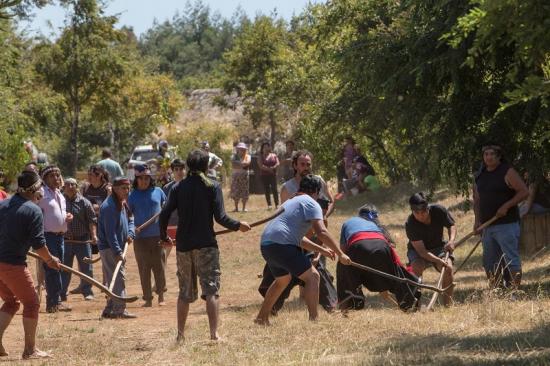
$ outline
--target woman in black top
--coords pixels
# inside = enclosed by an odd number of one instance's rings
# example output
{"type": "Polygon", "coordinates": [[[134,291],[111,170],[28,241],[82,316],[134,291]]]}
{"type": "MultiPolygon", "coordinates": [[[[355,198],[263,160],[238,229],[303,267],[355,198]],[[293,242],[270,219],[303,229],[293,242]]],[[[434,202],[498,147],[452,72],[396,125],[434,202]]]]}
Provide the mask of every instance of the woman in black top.
{"type": "MultiPolygon", "coordinates": [[[[412,212],[408,218],[406,224],[406,233],[409,240],[407,255],[408,259],[413,271],[417,276],[421,277],[424,271],[428,266],[433,265],[439,272],[443,267],[447,267],[442,283],[443,287],[450,285],[453,281],[452,257],[447,261],[444,260],[445,252],[454,250],[454,243],[456,235],[456,229],[454,219],[447,210],[443,206],[434,204],[429,205],[424,193],[420,192],[410,197],[409,202],[412,212]],[[443,229],[447,227],[448,237],[448,243],[443,242],[443,229]]],[[[443,297],[444,303],[447,307],[451,302],[453,288],[451,288],[445,292],[443,297]]]]}

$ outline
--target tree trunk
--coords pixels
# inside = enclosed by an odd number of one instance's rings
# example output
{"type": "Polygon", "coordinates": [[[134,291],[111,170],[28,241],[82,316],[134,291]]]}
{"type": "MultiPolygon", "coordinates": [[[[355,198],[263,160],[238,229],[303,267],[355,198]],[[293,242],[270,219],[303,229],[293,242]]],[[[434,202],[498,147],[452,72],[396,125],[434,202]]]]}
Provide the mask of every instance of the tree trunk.
{"type": "Polygon", "coordinates": [[[276,141],[276,122],[275,115],[274,111],[270,111],[269,114],[269,122],[271,131],[270,134],[270,141],[272,149],[273,149],[276,141]]]}
{"type": "Polygon", "coordinates": [[[71,176],[75,176],[76,171],[78,166],[78,139],[79,117],[81,108],[80,104],[76,102],[77,103],[73,103],[72,119],[71,124],[71,137],[70,144],[72,156],[71,163],[69,167],[69,172],[68,172],[71,176]]]}

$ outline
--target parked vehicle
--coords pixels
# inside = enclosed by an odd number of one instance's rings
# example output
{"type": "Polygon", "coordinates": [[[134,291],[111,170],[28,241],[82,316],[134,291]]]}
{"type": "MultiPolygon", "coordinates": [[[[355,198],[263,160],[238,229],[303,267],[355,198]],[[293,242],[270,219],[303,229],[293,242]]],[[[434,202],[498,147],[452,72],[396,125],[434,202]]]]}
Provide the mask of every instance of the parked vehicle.
{"type": "MultiPolygon", "coordinates": [[[[126,174],[129,179],[134,180],[134,166],[141,164],[148,164],[151,170],[154,175],[163,174],[159,170],[161,168],[157,159],[159,155],[158,149],[152,145],[140,145],[135,147],[126,165],[126,174]]],[[[174,149],[169,149],[167,153],[168,153],[168,159],[171,160],[175,157],[174,149]]]]}

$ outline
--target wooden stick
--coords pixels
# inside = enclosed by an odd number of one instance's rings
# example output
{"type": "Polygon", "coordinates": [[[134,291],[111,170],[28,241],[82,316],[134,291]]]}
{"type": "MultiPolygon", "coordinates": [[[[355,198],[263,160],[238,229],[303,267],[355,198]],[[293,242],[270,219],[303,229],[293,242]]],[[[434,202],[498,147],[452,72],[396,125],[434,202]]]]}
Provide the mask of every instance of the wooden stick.
{"type": "Polygon", "coordinates": [[[109,291],[113,292],[112,291],[114,287],[114,285],[116,281],[116,277],[117,277],[123,262],[124,262],[128,248],[128,242],[126,242],[125,245],[122,255],[122,259],[117,262],[109,287],[109,291]]]}
{"type": "Polygon", "coordinates": [[[64,239],[64,243],[71,244],[94,244],[94,242],[90,240],[82,241],[80,240],[64,239]]]}
{"type": "Polygon", "coordinates": [[[465,264],[469,259],[471,256],[475,251],[481,242],[481,240],[479,240],[471,250],[468,254],[464,260],[458,267],[455,271],[454,273],[456,276],[456,274],[465,264]]]}
{"type": "Polygon", "coordinates": [[[476,229],[471,232],[454,244],[455,249],[459,246],[463,244],[465,242],[470,238],[475,235],[480,231],[484,229],[490,225],[498,219],[498,217],[494,216],[486,222],[484,223],[476,229]]]}
{"type": "Polygon", "coordinates": [[[159,212],[146,221],[141,225],[135,229],[135,233],[137,234],[141,232],[144,229],[156,221],[156,220],[160,215],[160,210],[159,212]]]}
{"type": "MultiPolygon", "coordinates": [[[[272,215],[268,217],[250,224],[250,227],[253,227],[261,225],[275,218],[284,212],[284,208],[281,208],[281,209],[277,211],[272,215]]],[[[230,233],[236,231],[229,229],[219,231],[215,232],[215,235],[220,235],[230,233]]]]}
{"type": "Polygon", "coordinates": [[[97,257],[93,258],[84,257],[83,260],[83,262],[88,264],[92,264],[96,263],[100,261],[101,257],[98,255],[97,257]]]}
{"type": "MultiPolygon", "coordinates": [[[[439,292],[434,292],[430,301],[426,309],[427,310],[431,310],[436,302],[439,295],[439,292]]],[[[446,266],[443,266],[441,270],[440,276],[438,280],[437,287],[437,288],[441,288],[443,280],[444,275],[447,268],[446,266]]],[[[444,261],[446,264],[448,260],[450,256],[450,252],[448,250],[445,255],[444,261]]]]}
{"type": "Polygon", "coordinates": [[[379,275],[387,279],[393,280],[398,282],[410,284],[410,285],[426,289],[437,292],[443,292],[455,284],[452,284],[447,287],[443,289],[438,287],[422,284],[406,278],[401,278],[387,273],[352,261],[350,265],[357,268],[379,275]]]}
{"type": "MultiPolygon", "coordinates": [[[[85,281],[98,288],[104,293],[111,298],[119,300],[128,303],[135,302],[138,298],[137,296],[129,297],[123,297],[115,294],[111,291],[105,286],[99,282],[83,273],[76,270],[72,268],[60,263],[61,270],[74,274],[79,277],[85,281]]],[[[35,258],[41,259],[39,255],[33,252],[28,252],[28,255],[35,258]]]]}

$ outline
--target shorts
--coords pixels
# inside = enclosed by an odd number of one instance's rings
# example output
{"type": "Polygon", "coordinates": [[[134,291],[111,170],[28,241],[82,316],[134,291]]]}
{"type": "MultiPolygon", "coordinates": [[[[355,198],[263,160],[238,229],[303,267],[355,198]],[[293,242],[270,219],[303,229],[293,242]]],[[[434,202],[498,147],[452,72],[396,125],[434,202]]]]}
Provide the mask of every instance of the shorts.
{"type": "Polygon", "coordinates": [[[294,245],[272,244],[261,246],[261,252],[263,257],[266,261],[271,272],[275,278],[284,276],[289,274],[289,273],[296,277],[300,276],[312,267],[311,261],[302,250],[300,247],[294,245]]]}
{"type": "Polygon", "coordinates": [[[221,270],[220,272],[219,249],[216,247],[208,247],[184,252],[176,252],[177,256],[177,274],[179,286],[179,294],[178,299],[188,303],[194,302],[198,298],[198,294],[197,277],[201,287],[201,297],[204,301],[208,296],[214,296],[219,297],[221,270]]]}
{"type": "MultiPolygon", "coordinates": [[[[420,256],[416,250],[410,247],[407,252],[407,257],[410,264],[420,261],[423,263],[423,267],[426,268],[432,265],[435,267],[434,263],[426,260],[420,256]]],[[[446,253],[443,246],[434,248],[426,250],[430,253],[442,259],[445,257],[446,253]]],[[[451,254],[449,258],[454,262],[454,256],[451,254]]]]}

